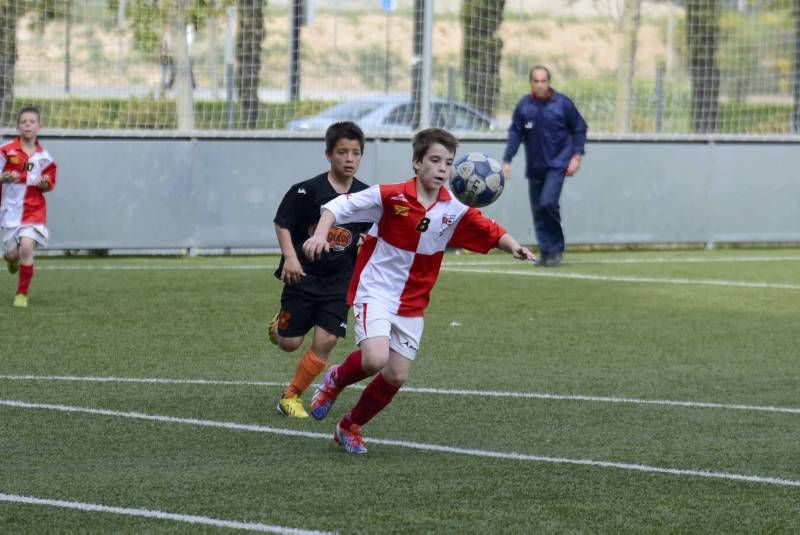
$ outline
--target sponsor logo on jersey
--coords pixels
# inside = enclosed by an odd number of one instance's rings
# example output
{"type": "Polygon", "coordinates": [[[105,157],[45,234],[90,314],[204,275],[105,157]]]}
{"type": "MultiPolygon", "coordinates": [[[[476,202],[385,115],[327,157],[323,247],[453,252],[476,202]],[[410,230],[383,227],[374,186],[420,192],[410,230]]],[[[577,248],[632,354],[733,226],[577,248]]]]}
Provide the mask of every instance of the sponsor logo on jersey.
{"type": "MultiPolygon", "coordinates": [[[[336,226],[333,226],[329,231],[327,237],[327,241],[332,252],[333,251],[344,251],[353,241],[353,234],[348,229],[336,226]]],[[[310,226],[308,230],[309,236],[313,236],[318,225],[315,223],[310,226]]]]}
{"type": "Polygon", "coordinates": [[[306,190],[304,188],[300,187],[297,191],[297,194],[307,194],[306,190]]]}
{"type": "Polygon", "coordinates": [[[13,165],[15,165],[19,163],[20,161],[18,157],[10,155],[8,159],[8,162],[13,165]]]}
{"type": "Polygon", "coordinates": [[[353,234],[345,228],[334,226],[329,230],[327,237],[327,241],[332,251],[344,251],[353,241],[353,234]]]}
{"type": "Polygon", "coordinates": [[[407,217],[409,214],[410,208],[407,206],[397,205],[393,205],[393,210],[395,215],[396,215],[407,217]]]}
{"type": "Polygon", "coordinates": [[[402,192],[401,194],[396,194],[390,197],[390,200],[400,201],[403,202],[407,202],[407,199],[402,192]]]}

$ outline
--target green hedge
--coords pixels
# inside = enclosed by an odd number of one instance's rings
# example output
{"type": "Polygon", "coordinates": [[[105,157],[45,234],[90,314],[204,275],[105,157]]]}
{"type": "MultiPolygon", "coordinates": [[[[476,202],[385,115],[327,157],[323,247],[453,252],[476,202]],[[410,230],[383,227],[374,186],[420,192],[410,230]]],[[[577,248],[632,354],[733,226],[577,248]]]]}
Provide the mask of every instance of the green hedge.
{"type": "MultiPolygon", "coordinates": [[[[154,99],[97,99],[71,98],[67,99],[17,99],[14,110],[32,103],[41,109],[43,127],[58,129],[104,129],[119,130],[142,129],[177,129],[175,101],[154,99]]],[[[790,133],[791,104],[763,104],[731,101],[720,103],[717,132],[729,134],[786,134],[790,133]]],[[[572,84],[563,91],[572,96],[594,133],[614,131],[614,84],[601,82],[591,86],[572,84]]],[[[312,115],[331,105],[332,101],[301,100],[294,103],[261,103],[256,129],[283,129],[288,121],[296,117],[312,115]]],[[[687,89],[667,86],[662,133],[691,133],[690,97],[687,89]]],[[[655,133],[656,102],[651,87],[636,84],[633,116],[633,131],[637,133],[655,133]]],[[[200,130],[228,130],[226,102],[195,102],[195,127],[200,130]]],[[[234,129],[240,130],[238,103],[234,104],[234,129]]],[[[500,122],[507,120],[511,113],[498,110],[497,117],[500,122]]]]}
{"type": "MultiPolygon", "coordinates": [[[[144,99],[110,99],[68,98],[70,99],[16,99],[14,109],[18,109],[24,105],[35,105],[42,111],[42,123],[44,128],[73,129],[177,129],[176,104],[174,100],[148,98],[144,99]]],[[[258,120],[255,129],[281,129],[295,116],[311,115],[330,105],[329,101],[298,101],[293,103],[260,103],[258,120]]],[[[227,106],[225,102],[214,102],[198,101],[194,103],[195,109],[195,128],[200,129],[227,129],[227,106]]],[[[238,104],[234,102],[234,129],[241,129],[238,104]]]]}

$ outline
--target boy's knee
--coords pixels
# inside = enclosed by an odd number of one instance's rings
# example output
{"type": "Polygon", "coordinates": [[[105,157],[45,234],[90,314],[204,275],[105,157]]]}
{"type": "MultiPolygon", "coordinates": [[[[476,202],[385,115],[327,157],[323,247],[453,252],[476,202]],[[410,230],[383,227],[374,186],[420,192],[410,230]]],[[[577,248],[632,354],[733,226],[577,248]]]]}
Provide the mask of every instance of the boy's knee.
{"type": "Polygon", "coordinates": [[[386,355],[370,354],[364,354],[362,351],[362,368],[364,372],[370,375],[373,375],[384,369],[389,360],[388,353],[386,355]]]}
{"type": "Polygon", "coordinates": [[[292,352],[301,346],[304,340],[303,337],[290,338],[286,338],[280,337],[278,341],[278,346],[282,351],[287,352],[292,352]]]}
{"type": "Polygon", "coordinates": [[[381,373],[386,381],[395,386],[399,387],[403,386],[408,379],[408,375],[407,371],[402,371],[391,369],[384,369],[381,373]]]}
{"type": "Polygon", "coordinates": [[[28,250],[20,249],[18,257],[19,261],[25,264],[31,263],[33,261],[34,255],[32,250],[28,250]]]}
{"type": "Polygon", "coordinates": [[[336,345],[338,341],[338,337],[334,334],[325,332],[327,333],[319,333],[317,338],[315,340],[315,345],[322,351],[331,352],[336,345]]]}

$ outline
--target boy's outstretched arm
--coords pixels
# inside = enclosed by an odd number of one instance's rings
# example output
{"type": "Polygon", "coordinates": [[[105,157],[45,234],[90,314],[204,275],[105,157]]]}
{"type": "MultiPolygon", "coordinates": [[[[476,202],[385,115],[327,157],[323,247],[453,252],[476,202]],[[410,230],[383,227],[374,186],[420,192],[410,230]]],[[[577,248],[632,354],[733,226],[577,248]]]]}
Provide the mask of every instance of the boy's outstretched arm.
{"type": "Polygon", "coordinates": [[[330,210],[323,208],[314,234],[303,243],[303,251],[307,258],[312,261],[318,260],[324,252],[329,252],[328,234],[335,221],[335,216],[330,210]]]}
{"type": "Polygon", "coordinates": [[[536,258],[528,248],[523,246],[514,238],[509,234],[507,233],[502,235],[497,244],[497,248],[511,254],[517,259],[535,262],[536,258]]]}

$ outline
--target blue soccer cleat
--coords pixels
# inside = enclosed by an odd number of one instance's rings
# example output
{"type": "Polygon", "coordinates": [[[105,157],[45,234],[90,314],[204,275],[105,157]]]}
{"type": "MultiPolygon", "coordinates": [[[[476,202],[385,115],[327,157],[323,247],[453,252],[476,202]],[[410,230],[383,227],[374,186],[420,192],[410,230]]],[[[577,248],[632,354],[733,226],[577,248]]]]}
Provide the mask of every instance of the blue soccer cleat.
{"type": "Polygon", "coordinates": [[[362,435],[360,426],[351,423],[350,429],[346,429],[341,426],[341,423],[338,423],[334,434],[334,440],[345,449],[348,453],[358,455],[367,453],[367,449],[362,435]]]}
{"type": "Polygon", "coordinates": [[[315,392],[312,398],[311,407],[311,416],[317,420],[322,420],[327,416],[341,389],[334,381],[333,376],[339,365],[335,365],[330,367],[328,371],[325,375],[322,384],[316,388],[315,392]]]}

